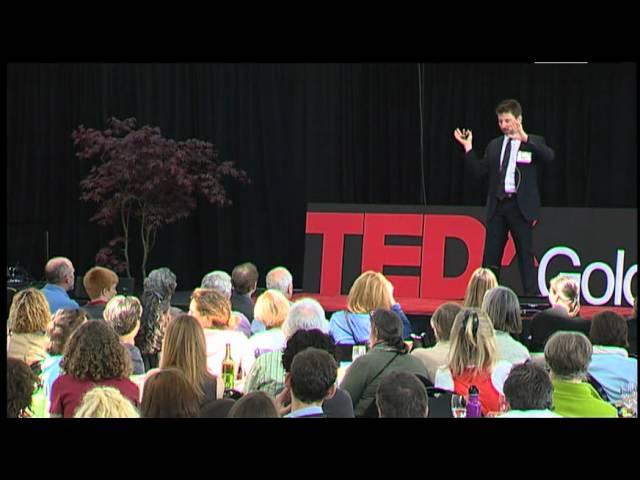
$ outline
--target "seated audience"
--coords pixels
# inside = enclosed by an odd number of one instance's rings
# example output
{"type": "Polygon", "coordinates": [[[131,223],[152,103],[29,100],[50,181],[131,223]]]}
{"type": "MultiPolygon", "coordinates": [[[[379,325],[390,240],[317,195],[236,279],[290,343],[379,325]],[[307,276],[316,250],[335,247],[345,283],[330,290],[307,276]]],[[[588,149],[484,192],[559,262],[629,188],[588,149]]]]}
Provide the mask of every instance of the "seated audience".
{"type": "Polygon", "coordinates": [[[357,278],[349,291],[346,310],[337,311],[330,318],[330,333],[337,345],[367,345],[371,329],[370,312],[377,309],[392,310],[398,314],[403,324],[402,338],[410,338],[411,330],[411,324],[399,305],[393,297],[393,286],[382,273],[371,271],[366,271],[357,278]]]}
{"type": "Polygon", "coordinates": [[[232,285],[231,306],[232,310],[242,312],[251,323],[254,319],[254,307],[252,297],[257,288],[257,283],[259,275],[257,268],[253,263],[247,262],[236,266],[233,270],[231,277],[232,285]]]}
{"type": "Polygon", "coordinates": [[[278,400],[291,396],[290,412],[284,417],[293,418],[327,417],[322,407],[324,401],[331,398],[335,394],[338,365],[335,360],[327,351],[310,347],[299,353],[295,356],[291,365],[291,370],[285,377],[285,390],[278,396],[278,400]]]}
{"type": "Polygon", "coordinates": [[[45,267],[45,279],[47,283],[41,290],[47,300],[51,315],[60,309],[75,309],[79,308],[79,304],[70,298],[67,292],[74,288],[75,280],[75,270],[71,261],[65,257],[54,257],[48,261],[45,267]]]}
{"type": "Polygon", "coordinates": [[[142,418],[198,418],[200,410],[198,396],[195,389],[180,369],[171,367],[153,371],[147,377],[144,384],[143,395],[140,411],[142,418]]]}
{"type": "Polygon", "coordinates": [[[418,418],[427,417],[428,413],[428,397],[426,388],[423,383],[419,380],[415,374],[401,371],[394,371],[383,377],[378,387],[376,394],[376,403],[378,410],[378,416],[381,418],[418,418]]]}
{"type": "Polygon", "coordinates": [[[554,411],[564,417],[618,417],[616,408],[603,400],[591,384],[586,381],[587,373],[593,350],[590,340],[583,333],[566,331],[560,331],[553,334],[546,343],[544,351],[545,360],[551,371],[551,377],[554,389],[553,399],[554,411]]]}
{"type": "Polygon", "coordinates": [[[257,299],[254,309],[254,322],[261,321],[265,327],[265,330],[255,333],[249,340],[250,347],[254,353],[255,357],[258,357],[264,353],[271,351],[280,350],[284,347],[286,340],[281,328],[289,313],[290,305],[285,296],[279,290],[266,290],[257,299]]]}
{"type": "Polygon", "coordinates": [[[192,293],[190,305],[189,314],[197,319],[204,330],[207,354],[207,369],[218,378],[221,378],[222,363],[226,354],[226,345],[230,344],[236,379],[240,371],[242,377],[249,372],[255,359],[254,353],[250,349],[248,338],[241,332],[234,330],[229,301],[221,294],[215,290],[198,288],[192,293]]]}
{"type": "Polygon", "coordinates": [[[226,418],[279,418],[278,411],[274,399],[265,392],[251,392],[238,399],[230,409],[226,418]]]}
{"type": "MultiPolygon", "coordinates": [[[[282,363],[285,373],[291,372],[290,371],[293,360],[298,353],[310,347],[321,349],[326,351],[335,358],[335,345],[330,335],[326,334],[319,330],[314,329],[312,330],[299,330],[287,340],[286,346],[282,354],[282,363]]],[[[324,401],[322,405],[324,413],[327,417],[344,418],[354,418],[354,411],[351,397],[347,391],[337,388],[335,394],[331,398],[324,401]]],[[[288,400],[284,403],[288,403],[289,399],[288,400]]]]}
{"type": "Polygon", "coordinates": [[[37,389],[39,380],[37,375],[33,371],[24,361],[14,358],[7,358],[7,418],[24,418],[31,417],[33,413],[31,410],[32,400],[33,396],[37,389]]]}
{"type": "Polygon", "coordinates": [[[426,376],[426,368],[420,360],[409,354],[409,349],[403,340],[403,333],[402,322],[397,313],[390,310],[379,309],[374,311],[371,317],[370,350],[364,355],[356,359],[349,367],[340,386],[351,395],[356,417],[371,416],[377,416],[377,409],[375,405],[375,398],[377,389],[380,382],[385,375],[393,371],[405,371],[426,376]]]}
{"type": "MultiPolygon", "coordinates": [[[[245,380],[244,392],[257,391],[264,391],[274,398],[284,387],[285,373],[282,362],[282,351],[278,350],[263,354],[257,358],[251,370],[245,380]]],[[[318,329],[324,332],[328,332],[328,323],[325,317],[325,312],[321,305],[313,298],[300,298],[290,308],[285,322],[282,326],[282,331],[286,339],[291,338],[298,330],[305,330],[318,329]]]]}
{"type": "Polygon", "coordinates": [[[200,418],[226,418],[230,410],[233,406],[235,404],[236,400],[229,398],[220,398],[209,402],[203,405],[200,409],[200,418]]]}
{"type": "Polygon", "coordinates": [[[580,307],[580,291],[579,284],[574,278],[563,275],[558,275],[550,281],[549,292],[549,301],[552,307],[537,313],[531,318],[528,340],[528,347],[530,352],[542,352],[549,337],[556,331],[578,331],[588,335],[590,327],[590,322],[579,317],[580,307]]]}
{"type": "Polygon", "coordinates": [[[172,367],[182,370],[188,380],[197,392],[200,406],[222,397],[224,389],[223,382],[219,380],[207,370],[206,340],[203,329],[199,323],[194,317],[187,315],[181,315],[171,322],[166,329],[160,363],[160,368],[166,369],[172,367]]]}
{"type": "Polygon", "coordinates": [[[130,356],[126,348],[119,341],[118,336],[113,329],[102,321],[90,320],[78,327],[65,346],[61,366],[63,373],[52,384],[50,412],[51,416],[69,418],[73,416],[85,393],[96,386],[110,386],[117,389],[136,406],[139,404],[139,387],[128,378],[132,372],[132,366],[130,356]]]}
{"type": "Polygon", "coordinates": [[[588,374],[596,380],[606,393],[610,403],[618,403],[621,398],[621,389],[624,385],[632,383],[637,384],[638,373],[637,359],[629,357],[627,352],[628,326],[625,318],[611,311],[603,311],[593,316],[589,335],[593,346],[593,352],[588,370],[588,374]]]}
{"type": "Polygon", "coordinates": [[[463,303],[463,307],[474,308],[481,308],[485,293],[489,290],[498,286],[498,283],[495,274],[490,269],[481,267],[474,270],[468,282],[463,303]]]}
{"type": "Polygon", "coordinates": [[[15,294],[10,309],[8,321],[9,334],[7,356],[11,358],[17,358],[24,361],[39,373],[41,369],[41,365],[47,356],[46,351],[48,340],[46,331],[51,321],[51,316],[47,302],[41,291],[33,288],[27,288],[15,294]]]}
{"type": "Polygon", "coordinates": [[[508,405],[508,411],[498,416],[502,418],[559,418],[560,416],[552,411],[553,403],[553,385],[549,375],[542,366],[529,361],[514,365],[505,381],[503,388],[506,401],[508,405]]]}
{"type": "Polygon", "coordinates": [[[137,408],[116,389],[111,387],[95,387],[87,392],[84,396],[82,402],[74,414],[74,418],[140,418],[137,408]]]}
{"type": "Polygon", "coordinates": [[[113,328],[118,335],[122,344],[127,348],[132,362],[133,370],[133,375],[140,375],[145,373],[144,364],[140,350],[134,345],[134,340],[139,330],[142,316],[142,306],[139,300],[133,296],[115,295],[108,303],[105,308],[103,313],[104,321],[113,328]]]}
{"type": "Polygon", "coordinates": [[[487,291],[484,297],[481,308],[487,313],[493,325],[495,331],[497,351],[497,361],[504,360],[514,364],[523,362],[530,358],[529,350],[516,339],[518,335],[522,332],[522,324],[520,304],[517,296],[512,290],[507,287],[498,286],[487,291]]]}
{"type": "Polygon", "coordinates": [[[90,319],[94,319],[103,320],[102,314],[106,305],[117,293],[116,288],[119,282],[118,275],[113,271],[107,268],[97,266],[90,269],[83,277],[83,285],[89,297],[90,301],[83,306],[87,313],[90,319]]]}
{"type": "Polygon", "coordinates": [[[482,414],[500,411],[500,397],[503,392],[503,384],[512,365],[508,362],[497,360],[497,353],[496,340],[493,326],[487,314],[482,310],[475,308],[463,308],[456,316],[451,333],[451,346],[447,367],[438,369],[435,381],[436,387],[451,391],[459,395],[468,395],[469,388],[474,385],[478,388],[482,414]]]}
{"type": "MultiPolygon", "coordinates": [[[[227,300],[231,301],[232,289],[232,284],[231,277],[224,271],[217,270],[210,272],[204,276],[201,282],[201,288],[212,289],[217,291],[223,295],[227,300]]],[[[253,330],[253,325],[242,312],[232,310],[231,314],[233,322],[236,325],[234,329],[242,332],[248,337],[250,337],[253,330]]]]}
{"type": "Polygon", "coordinates": [[[433,384],[435,381],[435,375],[438,367],[446,365],[450,348],[450,336],[451,330],[455,317],[462,307],[458,303],[449,302],[442,305],[436,310],[431,318],[430,323],[436,339],[436,346],[429,348],[418,348],[413,350],[411,354],[423,362],[427,370],[427,377],[433,384]]]}

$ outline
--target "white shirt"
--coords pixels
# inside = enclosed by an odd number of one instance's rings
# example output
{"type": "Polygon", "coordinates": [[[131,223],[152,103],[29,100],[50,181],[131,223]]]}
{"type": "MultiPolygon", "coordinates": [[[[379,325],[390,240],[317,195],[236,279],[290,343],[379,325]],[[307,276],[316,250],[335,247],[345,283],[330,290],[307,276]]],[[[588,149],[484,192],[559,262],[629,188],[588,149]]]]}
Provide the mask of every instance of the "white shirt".
{"type": "Polygon", "coordinates": [[[500,162],[501,162],[507,145],[507,141],[511,140],[511,148],[508,163],[505,181],[505,193],[516,193],[517,190],[515,178],[517,153],[521,142],[520,140],[513,140],[506,136],[504,138],[500,156],[500,162]]]}
{"type": "Polygon", "coordinates": [[[210,373],[218,377],[221,377],[222,363],[226,354],[226,343],[231,344],[231,355],[235,365],[236,379],[237,377],[238,367],[241,366],[242,370],[245,375],[249,372],[255,360],[254,354],[250,347],[248,338],[242,332],[231,330],[222,330],[205,328],[204,331],[206,341],[207,359],[207,367],[210,373]]]}
{"type": "Polygon", "coordinates": [[[497,418],[562,418],[561,416],[547,409],[542,410],[511,410],[504,413],[498,416],[497,418]]]}

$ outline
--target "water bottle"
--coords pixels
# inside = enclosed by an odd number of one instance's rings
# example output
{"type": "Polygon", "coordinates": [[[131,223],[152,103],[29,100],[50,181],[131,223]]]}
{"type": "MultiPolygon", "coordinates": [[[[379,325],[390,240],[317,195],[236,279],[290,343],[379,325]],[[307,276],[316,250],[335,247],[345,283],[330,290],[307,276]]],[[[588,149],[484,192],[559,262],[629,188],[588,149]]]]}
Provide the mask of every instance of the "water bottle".
{"type": "Polygon", "coordinates": [[[470,385],[468,392],[468,396],[466,408],[466,418],[481,418],[481,406],[479,398],[479,393],[478,388],[474,385],[470,385]]]}

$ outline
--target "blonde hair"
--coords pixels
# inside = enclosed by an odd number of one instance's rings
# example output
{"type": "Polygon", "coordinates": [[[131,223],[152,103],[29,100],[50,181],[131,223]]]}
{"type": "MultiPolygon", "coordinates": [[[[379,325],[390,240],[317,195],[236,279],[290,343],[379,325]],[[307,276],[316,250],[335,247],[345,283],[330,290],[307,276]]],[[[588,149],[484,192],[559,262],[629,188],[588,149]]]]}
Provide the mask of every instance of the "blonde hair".
{"type": "Polygon", "coordinates": [[[12,300],[8,320],[8,326],[12,333],[16,334],[45,332],[51,320],[50,308],[46,298],[42,292],[34,288],[28,288],[15,294],[12,300]]]}
{"type": "Polygon", "coordinates": [[[203,329],[197,319],[189,315],[180,315],[169,324],[166,330],[163,342],[160,364],[161,369],[175,367],[183,371],[188,381],[195,389],[200,399],[204,396],[202,385],[207,378],[214,378],[207,372],[206,340],[203,329]]]}
{"type": "Polygon", "coordinates": [[[460,375],[470,367],[477,373],[492,369],[496,362],[497,352],[495,333],[491,320],[485,312],[477,308],[464,308],[456,315],[451,332],[451,347],[449,352],[448,365],[454,377],[460,375]]]}
{"type": "Polygon", "coordinates": [[[282,292],[274,289],[270,289],[261,294],[258,298],[254,308],[254,317],[263,322],[267,329],[279,327],[283,324],[286,319],[289,312],[290,306],[289,302],[282,292]]]}
{"type": "Polygon", "coordinates": [[[494,273],[489,269],[480,267],[473,272],[469,280],[466,291],[463,303],[463,307],[479,308],[481,307],[485,293],[498,285],[498,283],[494,273]]]}
{"type": "Polygon", "coordinates": [[[235,316],[231,317],[231,306],[229,301],[224,295],[217,291],[212,289],[196,288],[192,294],[191,299],[196,305],[197,313],[208,321],[212,328],[223,329],[230,329],[234,327],[237,320],[235,316]]]}
{"type": "Polygon", "coordinates": [[[556,296],[569,310],[569,315],[573,316],[577,315],[580,309],[580,288],[578,282],[572,277],[565,275],[559,275],[550,280],[550,293],[556,296]]]}
{"type": "Polygon", "coordinates": [[[382,273],[369,270],[363,273],[356,279],[349,292],[347,306],[348,310],[353,313],[368,313],[377,309],[391,309],[391,291],[392,286],[382,273]]]}
{"type": "Polygon", "coordinates": [[[87,392],[84,396],[81,404],[76,410],[74,414],[74,418],[139,418],[140,416],[134,405],[126,398],[122,394],[118,389],[111,387],[95,387],[87,392]]]}

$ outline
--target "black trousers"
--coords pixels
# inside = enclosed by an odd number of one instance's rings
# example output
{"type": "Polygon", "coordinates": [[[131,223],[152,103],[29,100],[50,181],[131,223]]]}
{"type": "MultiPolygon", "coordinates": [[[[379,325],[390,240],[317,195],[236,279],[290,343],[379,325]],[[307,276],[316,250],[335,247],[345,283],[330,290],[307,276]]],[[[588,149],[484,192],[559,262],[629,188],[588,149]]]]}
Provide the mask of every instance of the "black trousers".
{"type": "Polygon", "coordinates": [[[521,213],[515,197],[498,200],[493,216],[489,220],[487,225],[483,266],[492,270],[500,281],[500,265],[509,232],[511,232],[515,245],[524,295],[531,296],[539,294],[536,287],[536,275],[532,243],[532,223],[526,220],[521,213]]]}

